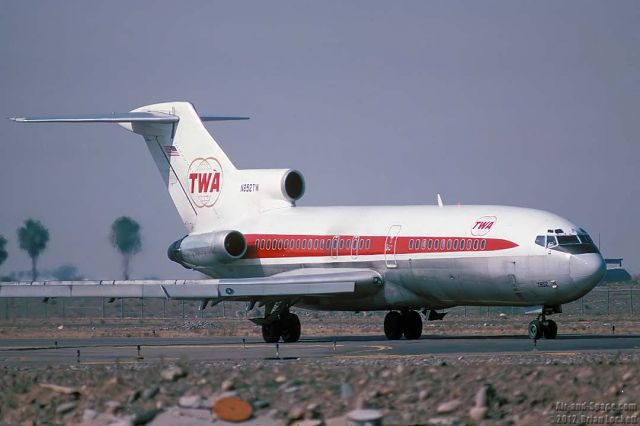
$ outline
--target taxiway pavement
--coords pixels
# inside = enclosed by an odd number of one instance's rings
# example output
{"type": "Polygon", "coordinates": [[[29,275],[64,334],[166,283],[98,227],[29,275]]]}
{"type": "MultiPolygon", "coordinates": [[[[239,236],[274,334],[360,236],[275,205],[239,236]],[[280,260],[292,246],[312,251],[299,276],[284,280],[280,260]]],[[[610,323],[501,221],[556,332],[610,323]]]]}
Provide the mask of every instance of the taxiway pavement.
{"type": "Polygon", "coordinates": [[[307,337],[296,343],[265,344],[259,337],[186,337],[182,338],[134,337],[67,339],[0,339],[0,365],[11,365],[101,364],[168,361],[182,359],[193,361],[252,360],[342,358],[376,358],[385,359],[444,354],[516,354],[520,353],[559,354],[572,354],[588,352],[630,352],[640,350],[640,335],[562,335],[554,340],[538,340],[536,344],[525,336],[424,336],[418,340],[406,340],[390,341],[380,336],[307,337]]]}

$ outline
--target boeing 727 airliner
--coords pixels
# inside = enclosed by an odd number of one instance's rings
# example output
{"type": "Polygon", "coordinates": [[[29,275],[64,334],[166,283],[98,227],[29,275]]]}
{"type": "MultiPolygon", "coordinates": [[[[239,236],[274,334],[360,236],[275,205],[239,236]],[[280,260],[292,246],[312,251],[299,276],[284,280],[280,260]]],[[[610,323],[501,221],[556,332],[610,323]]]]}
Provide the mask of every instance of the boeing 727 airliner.
{"type": "Polygon", "coordinates": [[[438,206],[296,207],[306,188],[302,173],[293,169],[237,169],[204,127],[203,122],[242,118],[200,116],[189,102],[170,102],[141,107],[128,113],[85,116],[15,118],[17,122],[42,123],[65,122],[113,122],[143,137],[189,234],[169,245],[168,258],[189,269],[199,271],[213,279],[193,280],[38,282],[0,283],[0,297],[149,297],[200,300],[203,308],[224,300],[247,301],[247,309],[264,306],[264,315],[251,320],[260,325],[265,342],[296,342],[301,336],[300,320],[289,308],[354,311],[388,311],[384,320],[384,333],[388,339],[418,339],[422,333],[421,311],[429,319],[442,319],[439,310],[461,305],[532,307],[539,316],[528,325],[529,338],[556,338],[557,324],[547,316],[561,311],[561,305],[584,296],[603,278],[606,264],[586,230],[554,213],[524,208],[486,205],[470,206],[438,206]]]}

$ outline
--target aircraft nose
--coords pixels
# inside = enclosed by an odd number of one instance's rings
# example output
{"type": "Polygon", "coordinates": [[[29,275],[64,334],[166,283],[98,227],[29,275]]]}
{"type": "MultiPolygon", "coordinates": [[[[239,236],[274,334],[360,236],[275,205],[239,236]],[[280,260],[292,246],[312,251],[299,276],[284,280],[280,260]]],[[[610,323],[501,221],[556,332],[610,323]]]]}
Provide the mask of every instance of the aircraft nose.
{"type": "Polygon", "coordinates": [[[603,257],[598,253],[587,253],[583,254],[572,255],[570,263],[570,274],[575,284],[577,284],[582,288],[590,290],[598,284],[604,277],[606,271],[606,267],[603,257]]]}

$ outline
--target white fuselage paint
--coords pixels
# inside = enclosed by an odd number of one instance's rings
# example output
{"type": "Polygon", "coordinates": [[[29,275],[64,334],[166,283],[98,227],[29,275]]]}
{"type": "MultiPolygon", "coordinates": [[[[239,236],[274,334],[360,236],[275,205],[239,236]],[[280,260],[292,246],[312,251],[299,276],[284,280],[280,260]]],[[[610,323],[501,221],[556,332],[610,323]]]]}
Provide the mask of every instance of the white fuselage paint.
{"type": "MultiPolygon", "coordinates": [[[[324,310],[375,310],[425,307],[437,309],[458,305],[555,306],[577,299],[591,290],[601,280],[604,268],[600,253],[572,254],[557,251],[535,244],[536,235],[545,235],[548,229],[579,230],[576,225],[554,214],[538,210],[503,206],[399,206],[395,207],[294,207],[272,210],[247,220],[229,221],[223,228],[237,230],[248,236],[290,238],[294,240],[301,236],[323,236],[327,239],[339,238],[351,239],[355,236],[376,237],[395,244],[375,253],[357,254],[346,248],[329,251],[308,250],[309,256],[298,250],[261,251],[263,255],[250,255],[229,264],[202,265],[196,268],[209,276],[223,278],[266,276],[300,268],[337,267],[370,268],[379,272],[385,279],[385,285],[376,292],[335,297],[307,297],[297,305],[324,310]],[[488,250],[439,251],[431,250],[408,250],[407,239],[490,239],[510,242],[511,247],[488,250]],[[479,220],[486,217],[495,218],[489,230],[477,230],[479,220]],[[397,233],[397,241],[389,240],[389,236],[397,233]]],[[[249,237],[250,250],[255,240],[249,237]]]]}

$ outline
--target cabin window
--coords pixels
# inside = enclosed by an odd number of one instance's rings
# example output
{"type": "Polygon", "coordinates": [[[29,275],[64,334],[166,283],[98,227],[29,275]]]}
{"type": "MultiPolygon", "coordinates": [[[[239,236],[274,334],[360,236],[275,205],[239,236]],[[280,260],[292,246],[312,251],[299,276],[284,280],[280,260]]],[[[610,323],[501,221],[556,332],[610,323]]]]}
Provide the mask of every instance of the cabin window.
{"type": "Polygon", "coordinates": [[[296,241],[296,249],[300,249],[300,241],[298,238],[296,241]]]}
{"type": "Polygon", "coordinates": [[[445,239],[442,239],[441,238],[440,243],[441,250],[445,250],[445,239]]]}
{"type": "Polygon", "coordinates": [[[413,248],[414,243],[413,239],[410,239],[409,242],[409,250],[412,250],[413,248]]]}
{"type": "Polygon", "coordinates": [[[323,250],[324,250],[324,240],[320,240],[320,249],[323,250]]]}
{"type": "Polygon", "coordinates": [[[348,251],[351,247],[351,241],[350,239],[346,241],[346,248],[348,251]]]}
{"type": "Polygon", "coordinates": [[[277,241],[278,240],[274,239],[272,241],[272,247],[275,251],[277,247],[277,241]]]}
{"type": "Polygon", "coordinates": [[[301,247],[304,251],[306,248],[306,244],[307,240],[305,238],[303,241],[302,239],[302,245],[301,247]]]}
{"type": "Polygon", "coordinates": [[[473,240],[469,239],[468,238],[466,246],[466,250],[470,250],[472,245],[472,241],[473,240]]]}
{"type": "Polygon", "coordinates": [[[422,250],[425,250],[427,245],[427,241],[428,240],[424,239],[422,241],[422,250]]]}
{"type": "Polygon", "coordinates": [[[451,238],[450,240],[449,238],[447,241],[447,250],[451,250],[452,242],[451,238]]]}
{"type": "Polygon", "coordinates": [[[535,240],[535,244],[539,245],[540,246],[545,247],[545,236],[541,235],[538,235],[535,240]]]}
{"type": "Polygon", "coordinates": [[[364,247],[365,241],[364,239],[360,239],[359,242],[359,249],[363,249],[364,247]]]}
{"type": "Polygon", "coordinates": [[[319,241],[316,238],[314,241],[314,249],[317,250],[318,248],[319,241]]]}
{"type": "Polygon", "coordinates": [[[548,235],[546,239],[546,246],[550,248],[550,247],[554,247],[558,245],[558,243],[556,237],[552,235],[548,235]]]}
{"type": "Polygon", "coordinates": [[[277,240],[277,246],[278,250],[282,250],[283,245],[283,241],[281,240],[277,240]]]}
{"type": "Polygon", "coordinates": [[[474,239],[473,246],[473,250],[478,250],[479,242],[480,241],[476,239],[475,241],[474,239]]]}
{"type": "Polygon", "coordinates": [[[266,240],[266,250],[270,250],[271,246],[271,240],[266,240]]]}
{"type": "Polygon", "coordinates": [[[427,246],[428,250],[432,250],[433,246],[433,241],[434,240],[430,239],[429,238],[427,246]]]}
{"type": "Polygon", "coordinates": [[[366,241],[366,250],[369,250],[371,245],[371,242],[368,238],[366,241]]]}
{"type": "Polygon", "coordinates": [[[338,248],[338,240],[336,237],[333,241],[333,245],[332,246],[334,250],[338,248]]]}
{"type": "Polygon", "coordinates": [[[439,248],[439,240],[435,239],[437,240],[434,240],[434,250],[436,250],[436,252],[439,248]]]}
{"type": "Polygon", "coordinates": [[[486,246],[486,240],[483,239],[481,242],[480,246],[480,250],[485,250],[486,246]]]}
{"type": "Polygon", "coordinates": [[[287,250],[289,246],[289,240],[284,240],[284,249],[287,250]]]}
{"type": "Polygon", "coordinates": [[[340,239],[339,244],[339,249],[343,250],[342,249],[344,248],[344,240],[342,239],[340,239]]]}
{"type": "MultiPolygon", "coordinates": [[[[453,241],[453,250],[457,250],[458,248],[458,241],[457,239],[453,241]]],[[[450,243],[449,246],[450,248],[450,243]]]]}
{"type": "Polygon", "coordinates": [[[308,244],[307,246],[309,250],[312,248],[312,239],[310,239],[308,240],[308,244]]]}
{"type": "Polygon", "coordinates": [[[264,249],[265,245],[265,241],[266,240],[263,239],[259,240],[259,247],[261,250],[264,249]]]}

